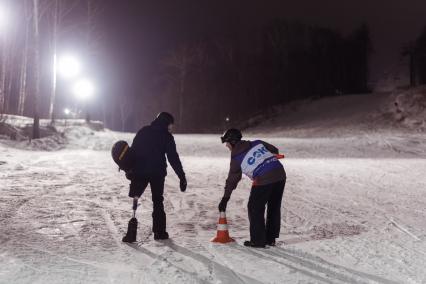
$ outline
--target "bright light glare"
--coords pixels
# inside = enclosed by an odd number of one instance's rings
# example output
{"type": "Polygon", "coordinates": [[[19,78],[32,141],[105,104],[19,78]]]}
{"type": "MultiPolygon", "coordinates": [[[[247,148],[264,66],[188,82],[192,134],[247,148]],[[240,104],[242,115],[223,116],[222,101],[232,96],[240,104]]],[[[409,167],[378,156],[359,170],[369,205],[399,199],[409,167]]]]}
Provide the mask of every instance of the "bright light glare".
{"type": "Polygon", "coordinates": [[[60,74],[62,76],[65,78],[71,78],[77,76],[79,73],[81,68],[80,63],[75,57],[68,55],[61,57],[58,62],[58,68],[57,70],[60,74]]]}
{"type": "Polygon", "coordinates": [[[75,84],[74,87],[73,91],[78,100],[85,100],[90,98],[94,95],[95,89],[95,88],[92,82],[86,79],[82,79],[75,84]]]}
{"type": "Polygon", "coordinates": [[[0,6],[0,30],[3,30],[7,25],[9,21],[9,14],[6,8],[2,6],[0,6]]]}
{"type": "Polygon", "coordinates": [[[64,111],[65,115],[68,115],[72,112],[67,108],[65,108],[64,111]]]}

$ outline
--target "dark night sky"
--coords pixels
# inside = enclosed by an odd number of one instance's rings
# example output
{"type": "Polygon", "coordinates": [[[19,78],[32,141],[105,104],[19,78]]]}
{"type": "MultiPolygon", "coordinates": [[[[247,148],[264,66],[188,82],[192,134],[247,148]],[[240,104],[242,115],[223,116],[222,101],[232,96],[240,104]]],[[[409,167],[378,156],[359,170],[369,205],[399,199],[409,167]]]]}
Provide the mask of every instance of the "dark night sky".
{"type": "Polygon", "coordinates": [[[364,22],[369,25],[375,53],[371,63],[371,79],[374,80],[398,61],[398,52],[403,44],[416,38],[426,24],[426,0],[420,0],[369,0],[316,0],[280,1],[276,0],[262,1],[236,0],[238,1],[176,0],[164,1],[158,0],[154,1],[106,0],[107,49],[108,61],[112,69],[110,73],[113,78],[112,83],[121,89],[125,89],[137,93],[146,76],[150,72],[161,56],[181,41],[203,31],[211,32],[235,29],[239,27],[249,28],[258,26],[276,17],[298,20],[305,23],[336,29],[346,34],[364,22]]]}

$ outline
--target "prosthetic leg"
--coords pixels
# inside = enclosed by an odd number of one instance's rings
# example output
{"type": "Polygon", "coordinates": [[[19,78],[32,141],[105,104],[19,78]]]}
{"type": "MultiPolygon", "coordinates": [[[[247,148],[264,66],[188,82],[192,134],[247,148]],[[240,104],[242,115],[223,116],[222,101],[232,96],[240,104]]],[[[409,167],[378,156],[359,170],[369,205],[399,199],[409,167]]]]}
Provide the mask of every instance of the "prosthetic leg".
{"type": "Polygon", "coordinates": [[[138,203],[138,199],[136,196],[133,200],[133,216],[130,220],[128,224],[128,229],[126,234],[123,238],[122,241],[124,242],[131,243],[136,241],[137,232],[137,228],[138,222],[135,216],[135,215],[137,208],[138,203]]]}

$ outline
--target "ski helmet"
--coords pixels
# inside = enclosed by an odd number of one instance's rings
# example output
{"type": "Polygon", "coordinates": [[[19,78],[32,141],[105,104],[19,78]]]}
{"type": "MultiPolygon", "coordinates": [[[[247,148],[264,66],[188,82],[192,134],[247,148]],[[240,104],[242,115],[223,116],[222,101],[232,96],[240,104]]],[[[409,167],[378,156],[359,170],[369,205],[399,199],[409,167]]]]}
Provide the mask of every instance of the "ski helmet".
{"type": "Polygon", "coordinates": [[[174,119],[173,115],[169,114],[171,113],[165,112],[161,112],[157,115],[157,119],[163,120],[163,121],[167,122],[167,125],[174,124],[174,119]]]}
{"type": "Polygon", "coordinates": [[[232,144],[234,144],[242,139],[242,134],[240,130],[233,128],[226,130],[221,138],[222,143],[228,142],[232,144]]]}
{"type": "Polygon", "coordinates": [[[132,165],[131,149],[126,141],[121,140],[114,143],[114,144],[111,150],[111,154],[114,161],[119,167],[119,169],[126,171],[131,169],[132,165]]]}

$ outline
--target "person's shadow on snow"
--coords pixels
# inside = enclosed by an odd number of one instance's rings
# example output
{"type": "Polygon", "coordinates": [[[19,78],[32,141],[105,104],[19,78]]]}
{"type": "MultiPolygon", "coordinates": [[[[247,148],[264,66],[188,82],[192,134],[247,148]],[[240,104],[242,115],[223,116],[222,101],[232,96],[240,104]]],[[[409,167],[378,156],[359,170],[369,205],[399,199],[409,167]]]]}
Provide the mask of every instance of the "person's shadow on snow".
{"type": "MultiPolygon", "coordinates": [[[[200,254],[194,252],[182,246],[177,245],[173,240],[169,239],[167,240],[157,241],[167,247],[168,247],[173,251],[182,255],[186,257],[191,258],[197,261],[206,267],[209,272],[223,283],[263,283],[246,275],[244,275],[236,272],[230,268],[218,263],[212,259],[200,254]]],[[[124,243],[127,245],[152,258],[157,260],[166,262],[177,269],[183,271],[183,272],[196,278],[200,277],[195,273],[184,269],[176,265],[172,262],[165,258],[160,255],[156,254],[140,244],[136,243],[124,243]]],[[[199,280],[203,282],[203,279],[197,279],[199,280]]]]}
{"type": "Polygon", "coordinates": [[[169,239],[170,240],[162,241],[166,247],[167,246],[174,251],[181,254],[185,256],[193,259],[201,263],[208,268],[209,271],[215,272],[215,277],[221,280],[222,283],[262,283],[257,280],[245,275],[236,272],[230,268],[219,263],[210,258],[207,257],[201,254],[196,253],[191,250],[184,247],[176,244],[173,240],[169,239]]]}

